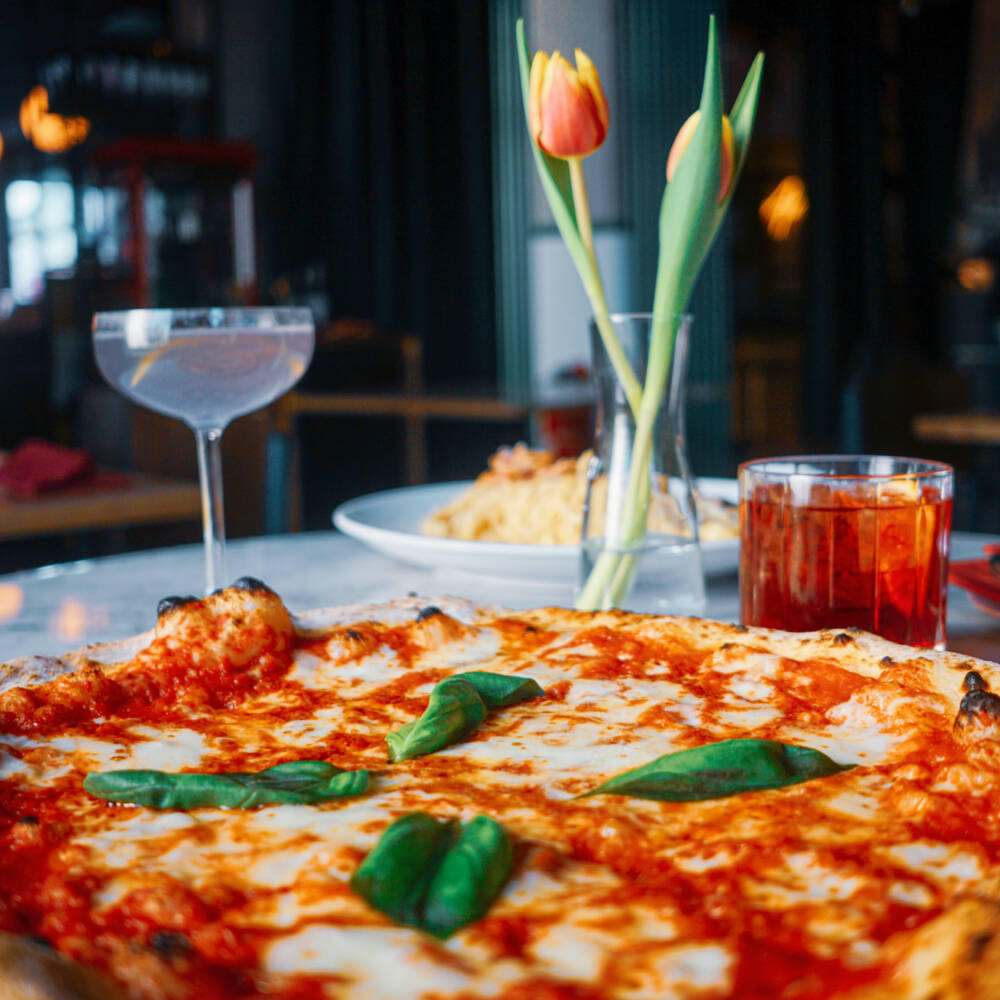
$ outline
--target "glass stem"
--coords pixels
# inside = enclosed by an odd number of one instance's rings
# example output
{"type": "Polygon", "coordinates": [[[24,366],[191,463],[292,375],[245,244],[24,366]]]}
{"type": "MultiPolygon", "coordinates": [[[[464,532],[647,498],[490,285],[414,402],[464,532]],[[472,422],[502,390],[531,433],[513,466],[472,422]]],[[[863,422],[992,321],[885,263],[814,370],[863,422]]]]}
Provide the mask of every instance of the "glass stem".
{"type": "Polygon", "coordinates": [[[205,562],[206,595],[221,587],[224,570],[225,535],[222,468],[220,443],[222,434],[222,428],[195,429],[201,497],[205,562]]]}

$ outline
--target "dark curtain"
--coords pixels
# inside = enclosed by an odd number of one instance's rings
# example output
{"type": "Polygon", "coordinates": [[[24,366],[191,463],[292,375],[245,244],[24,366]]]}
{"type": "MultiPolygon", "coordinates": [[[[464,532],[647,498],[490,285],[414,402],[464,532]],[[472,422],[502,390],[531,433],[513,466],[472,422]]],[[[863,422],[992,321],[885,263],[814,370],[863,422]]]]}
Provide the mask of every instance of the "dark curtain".
{"type": "Polygon", "coordinates": [[[294,20],[286,166],[275,212],[278,266],[290,273],[318,263],[325,265],[333,315],[371,317],[386,329],[410,330],[424,339],[427,378],[432,382],[495,381],[497,372],[493,306],[487,0],[300,0],[289,7],[294,20]]]}

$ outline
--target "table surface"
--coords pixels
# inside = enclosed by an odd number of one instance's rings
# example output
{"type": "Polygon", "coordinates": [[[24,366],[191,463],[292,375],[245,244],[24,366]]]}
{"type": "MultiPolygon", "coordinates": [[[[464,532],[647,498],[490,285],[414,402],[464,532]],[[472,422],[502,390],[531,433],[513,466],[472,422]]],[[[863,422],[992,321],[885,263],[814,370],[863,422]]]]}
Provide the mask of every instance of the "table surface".
{"type": "Polygon", "coordinates": [[[134,525],[199,519],[201,514],[199,486],[196,482],[131,472],[122,478],[122,482],[107,486],[81,484],[42,493],[35,497],[25,498],[0,497],[0,539],[66,533],[84,530],[105,530],[134,525]]]}
{"type": "MultiPolygon", "coordinates": [[[[0,576],[0,662],[27,654],[55,654],[90,643],[132,636],[154,626],[157,602],[164,596],[197,592],[204,577],[202,546],[188,545],[56,565],[0,576]]],[[[572,596],[551,585],[506,582],[467,575],[457,576],[407,565],[375,552],[338,532],[326,531],[235,540],[228,545],[226,578],[234,580],[249,575],[267,582],[293,611],[356,602],[375,602],[402,597],[412,592],[431,598],[451,594],[481,602],[519,608],[569,603],[572,596]]],[[[1000,660],[1000,620],[976,608],[965,592],[953,587],[949,591],[948,648],[979,658],[1000,660]]],[[[737,622],[739,612],[736,573],[709,579],[707,617],[737,622]]],[[[984,543],[1000,541],[1000,537],[953,533],[952,559],[980,557],[984,543]]]]}

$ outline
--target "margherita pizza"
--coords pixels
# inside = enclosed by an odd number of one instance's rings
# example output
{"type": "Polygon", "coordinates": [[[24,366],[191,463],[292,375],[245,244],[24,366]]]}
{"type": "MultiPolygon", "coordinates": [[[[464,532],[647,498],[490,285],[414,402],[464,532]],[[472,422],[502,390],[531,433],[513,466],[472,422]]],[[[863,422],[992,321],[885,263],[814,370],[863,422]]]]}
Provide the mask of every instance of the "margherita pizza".
{"type": "Polygon", "coordinates": [[[852,1000],[990,997],[1000,993],[1000,666],[914,649],[848,630],[795,634],[697,620],[549,609],[507,613],[450,600],[416,600],[291,615],[268,587],[246,579],[210,598],[165,600],[153,633],[57,658],[29,658],[0,667],[0,999],[198,1000],[403,998],[526,1000],[697,998],[852,1000]]]}

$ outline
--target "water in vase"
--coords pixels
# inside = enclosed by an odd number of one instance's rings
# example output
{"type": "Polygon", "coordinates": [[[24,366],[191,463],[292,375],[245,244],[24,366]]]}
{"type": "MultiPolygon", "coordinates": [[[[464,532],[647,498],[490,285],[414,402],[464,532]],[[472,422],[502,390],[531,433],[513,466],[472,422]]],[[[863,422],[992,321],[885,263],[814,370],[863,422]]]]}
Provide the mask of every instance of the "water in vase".
{"type": "Polygon", "coordinates": [[[602,538],[589,538],[581,545],[581,580],[587,580],[602,553],[609,552],[630,558],[623,561],[631,572],[624,599],[618,606],[634,612],[698,616],[704,613],[706,600],[700,547],[695,540],[688,536],[648,533],[638,544],[623,549],[606,547],[602,538]]]}

